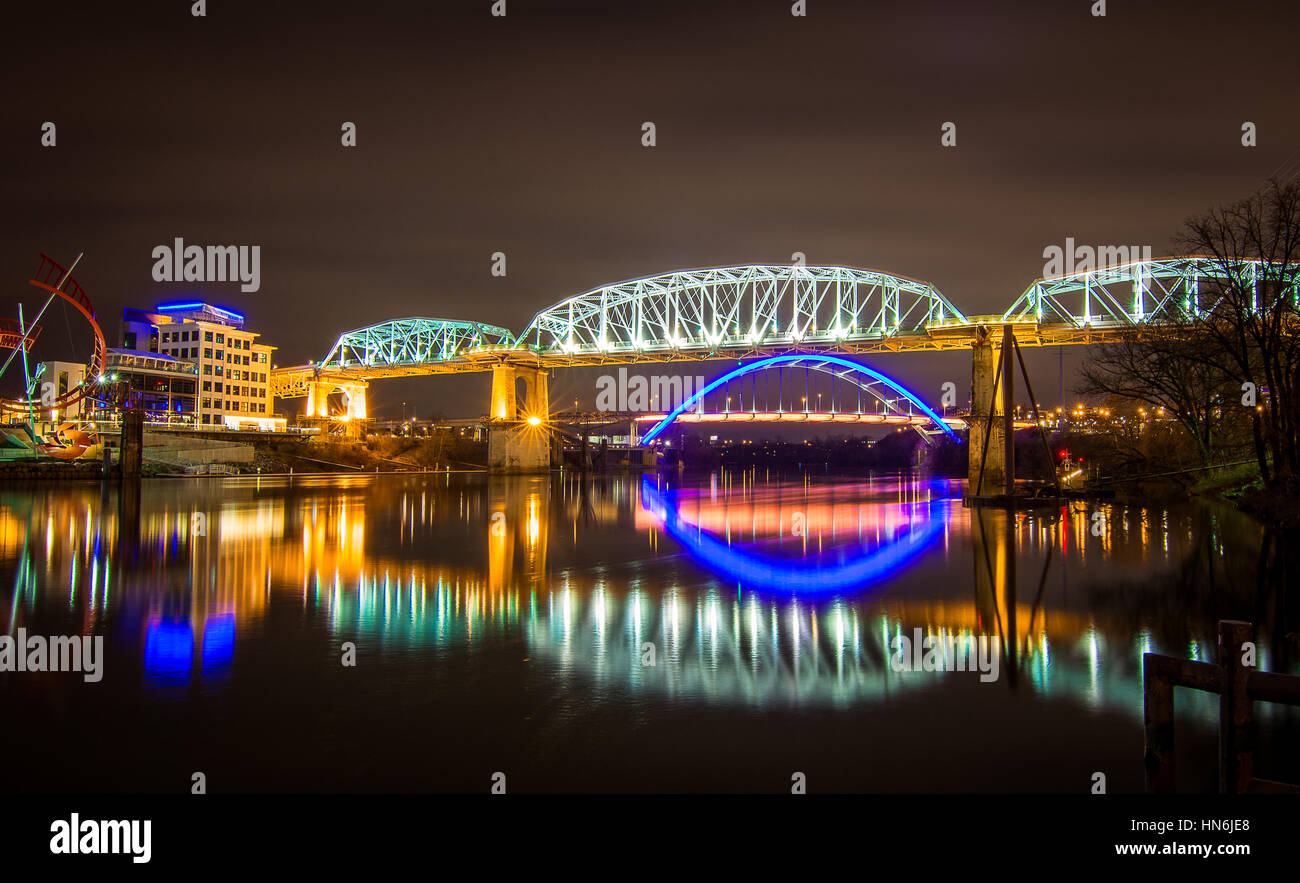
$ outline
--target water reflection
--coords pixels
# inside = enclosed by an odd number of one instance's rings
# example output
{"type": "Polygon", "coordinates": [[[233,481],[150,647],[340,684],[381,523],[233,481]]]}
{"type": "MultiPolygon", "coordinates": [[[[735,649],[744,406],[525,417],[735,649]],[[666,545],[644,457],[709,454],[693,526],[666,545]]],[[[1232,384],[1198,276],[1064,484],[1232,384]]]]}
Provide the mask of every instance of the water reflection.
{"type": "Polygon", "coordinates": [[[305,622],[322,622],[336,641],[365,639],[396,655],[467,654],[519,635],[559,683],[586,683],[602,691],[714,704],[850,705],[878,701],[960,675],[890,670],[888,641],[915,628],[935,637],[1001,636],[1003,687],[1141,714],[1140,657],[1150,650],[1210,659],[1216,619],[1235,614],[1261,623],[1261,668],[1295,668],[1294,603],[1274,595],[1260,560],[1260,528],[1214,511],[1105,507],[1113,531],[1093,537],[1088,510],[1058,511],[1036,519],[962,508],[956,483],[926,481],[783,481],[743,473],[675,487],[657,479],[485,479],[481,476],[397,477],[286,482],[230,479],[145,484],[138,494],[63,487],[0,496],[0,564],[9,593],[7,632],[24,625],[49,632],[108,632],[116,652],[136,655],[147,688],[225,689],[244,646],[261,639],[269,603],[294,597],[305,622]],[[654,645],[655,665],[644,665],[647,645],[654,645]]]}
{"type": "MultiPolygon", "coordinates": [[[[1029,517],[963,509],[955,482],[781,479],[740,472],[673,486],[657,478],[365,477],[285,481],[230,479],[146,483],[137,497],[91,485],[0,495],[0,573],[9,587],[7,632],[24,625],[50,633],[107,633],[114,652],[135,659],[146,689],[226,691],[248,648],[265,639],[268,608],[291,603],[301,624],[326,628],[335,647],[342,641],[368,642],[387,658],[405,657],[430,666],[450,656],[471,657],[519,638],[553,683],[592,687],[598,697],[629,696],[649,702],[845,707],[882,701],[966,675],[890,670],[889,640],[919,627],[927,637],[999,635],[1005,656],[998,688],[1141,716],[1140,654],[1152,650],[1210,660],[1216,619],[1234,616],[1259,622],[1262,668],[1295,670],[1295,603],[1270,582],[1271,555],[1286,554],[1241,517],[1198,507],[1157,510],[1107,505],[1110,532],[1094,537],[1086,507],[1029,517]]],[[[1210,714],[1211,703],[1191,693],[1183,707],[1210,714]]],[[[261,672],[267,691],[281,689],[272,673],[261,672]]]]}
{"type": "Polygon", "coordinates": [[[646,476],[641,483],[641,504],[673,539],[703,566],[731,583],[763,593],[836,594],[863,591],[900,570],[946,532],[953,499],[948,482],[930,482],[899,486],[899,496],[908,495],[904,501],[850,499],[843,486],[820,487],[792,495],[794,488],[782,481],[765,483],[759,488],[744,487],[745,494],[719,508],[716,481],[707,497],[703,489],[678,489],[646,476]]]}

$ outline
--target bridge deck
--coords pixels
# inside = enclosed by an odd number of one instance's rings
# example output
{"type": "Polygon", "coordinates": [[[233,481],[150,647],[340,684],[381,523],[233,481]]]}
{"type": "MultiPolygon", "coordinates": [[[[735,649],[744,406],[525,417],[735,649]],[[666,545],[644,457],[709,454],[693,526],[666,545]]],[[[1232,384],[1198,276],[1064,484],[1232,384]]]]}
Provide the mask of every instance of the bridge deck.
{"type": "MultiPolygon", "coordinates": [[[[453,359],[404,365],[294,366],[271,371],[273,394],[280,399],[306,395],[311,382],[356,383],[388,378],[486,372],[505,364],[547,369],[577,367],[751,359],[791,352],[813,352],[847,356],[886,353],[968,350],[982,329],[1006,324],[1000,316],[978,316],[965,323],[948,323],[925,331],[882,336],[847,337],[829,342],[776,341],[758,345],[742,340],[710,347],[645,346],[635,350],[542,351],[499,345],[466,350],[453,359]]],[[[1042,323],[1021,320],[1009,323],[1015,326],[1017,339],[1022,346],[1054,346],[1094,344],[1135,332],[1134,328],[1116,323],[1082,328],[1068,323],[1042,323]]]]}

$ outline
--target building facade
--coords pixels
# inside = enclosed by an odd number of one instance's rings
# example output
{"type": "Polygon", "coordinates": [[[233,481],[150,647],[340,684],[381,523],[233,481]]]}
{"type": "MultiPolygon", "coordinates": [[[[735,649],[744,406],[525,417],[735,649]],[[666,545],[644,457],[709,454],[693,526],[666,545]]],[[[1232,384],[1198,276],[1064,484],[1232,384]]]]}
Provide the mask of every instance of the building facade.
{"type": "Polygon", "coordinates": [[[242,314],[201,302],[161,304],[152,312],[126,309],[123,316],[123,344],[140,349],[144,348],[195,365],[197,384],[196,428],[256,429],[267,430],[284,429],[286,420],[275,416],[269,380],[273,347],[256,341],[260,334],[247,330],[242,314]]]}
{"type": "Polygon", "coordinates": [[[197,389],[197,368],[191,363],[160,353],[119,348],[109,348],[104,374],[107,381],[100,384],[107,392],[95,401],[95,421],[106,425],[120,418],[115,403],[120,402],[143,411],[146,424],[162,424],[177,428],[192,428],[196,427],[197,389]]]}

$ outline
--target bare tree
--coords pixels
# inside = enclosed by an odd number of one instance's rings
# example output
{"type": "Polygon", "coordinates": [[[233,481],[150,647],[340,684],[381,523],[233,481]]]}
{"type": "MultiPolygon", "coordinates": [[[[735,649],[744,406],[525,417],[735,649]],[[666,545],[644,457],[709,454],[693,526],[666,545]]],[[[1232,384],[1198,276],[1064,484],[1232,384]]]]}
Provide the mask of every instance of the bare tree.
{"type": "Polygon", "coordinates": [[[1172,325],[1154,326],[1119,341],[1103,345],[1081,370],[1082,382],[1077,390],[1086,395],[1109,395],[1147,405],[1154,411],[1162,409],[1174,419],[1192,443],[1201,465],[1207,465],[1227,455],[1233,434],[1232,417],[1223,407],[1225,390],[1231,389],[1231,377],[1221,367],[1222,358],[1196,333],[1190,322],[1174,321],[1172,325]]]}
{"type": "Polygon", "coordinates": [[[1202,286],[1192,320],[1196,336],[1205,344],[1205,355],[1217,361],[1216,367],[1244,387],[1245,395],[1225,402],[1225,407],[1248,407],[1250,390],[1256,391],[1256,407],[1248,409],[1259,467],[1266,484],[1292,489],[1300,473],[1300,451],[1297,447],[1297,430],[1300,426],[1297,396],[1297,372],[1300,367],[1300,336],[1297,332],[1297,295],[1300,278],[1300,185],[1272,180],[1255,195],[1188,220],[1177,242],[1181,251],[1213,258],[1220,278],[1215,286],[1202,286]]]}

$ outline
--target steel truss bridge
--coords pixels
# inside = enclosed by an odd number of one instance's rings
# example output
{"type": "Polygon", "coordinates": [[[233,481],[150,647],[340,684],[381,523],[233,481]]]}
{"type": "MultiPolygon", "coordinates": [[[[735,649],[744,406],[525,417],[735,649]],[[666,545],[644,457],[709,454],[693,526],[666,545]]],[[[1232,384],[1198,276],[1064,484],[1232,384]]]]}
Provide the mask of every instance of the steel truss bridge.
{"type": "Polygon", "coordinates": [[[391,320],[342,334],[321,362],[271,371],[272,392],[277,397],[316,396],[336,388],[361,396],[368,381],[389,377],[487,371],[509,366],[534,370],[576,366],[769,357],[785,353],[836,355],[968,349],[988,326],[1013,324],[1021,345],[1082,345],[1212,310],[1223,287],[1279,279],[1295,292],[1300,267],[1276,268],[1263,262],[1225,262],[1211,257],[1185,256],[1136,261],[1036,280],[1000,315],[967,316],[930,283],[877,271],[834,266],[744,266],[680,271],[607,285],[563,300],[537,314],[521,334],[480,322],[418,317],[391,320]]]}

